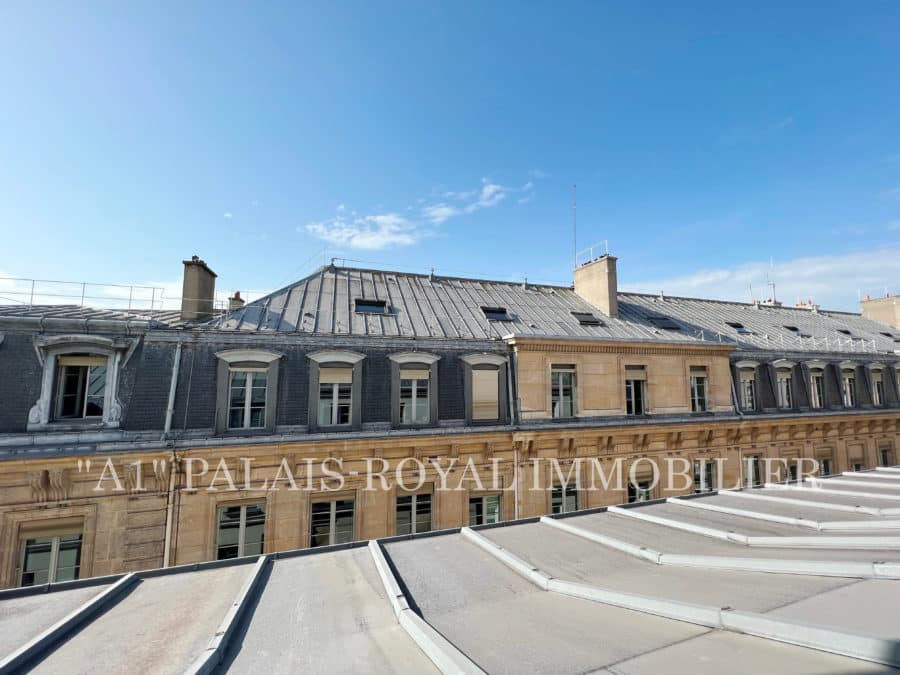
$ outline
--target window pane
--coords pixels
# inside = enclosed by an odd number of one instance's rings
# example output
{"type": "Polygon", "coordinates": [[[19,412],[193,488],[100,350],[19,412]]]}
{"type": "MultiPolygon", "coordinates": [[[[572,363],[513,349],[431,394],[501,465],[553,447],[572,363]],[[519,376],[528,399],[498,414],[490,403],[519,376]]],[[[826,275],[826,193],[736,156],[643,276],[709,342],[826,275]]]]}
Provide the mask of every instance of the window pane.
{"type": "Polygon", "coordinates": [[[82,413],[81,406],[82,384],[81,384],[88,368],[79,366],[63,366],[60,370],[60,383],[59,394],[60,398],[59,409],[59,416],[66,418],[81,417],[82,413]]]}
{"type": "Polygon", "coordinates": [[[263,553],[264,544],[265,512],[263,505],[254,505],[245,506],[245,522],[244,549],[241,555],[259,555],[263,553]]]}
{"type": "Polygon", "coordinates": [[[228,506],[219,508],[218,513],[217,540],[217,560],[236,558],[240,555],[239,546],[241,506],[228,506]]]}
{"type": "Polygon", "coordinates": [[[483,503],[481,498],[469,498],[469,525],[472,526],[482,524],[483,508],[483,503]]]}
{"type": "Polygon", "coordinates": [[[336,424],[349,424],[351,416],[352,386],[350,383],[346,383],[337,385],[338,389],[337,415],[336,424]]]}
{"type": "Polygon", "coordinates": [[[318,410],[318,423],[323,426],[333,424],[332,418],[334,402],[334,385],[330,384],[322,384],[320,387],[318,410]]]}
{"type": "Polygon", "coordinates": [[[423,532],[431,531],[431,494],[420,494],[416,496],[416,508],[415,529],[416,533],[423,532]]]}
{"type": "Polygon", "coordinates": [[[485,523],[496,523],[500,521],[500,495],[492,495],[484,498],[485,500],[485,523]]]}
{"type": "Polygon", "coordinates": [[[331,502],[322,502],[312,504],[311,513],[311,547],[330,545],[331,524],[331,502]]]}
{"type": "Polygon", "coordinates": [[[106,366],[91,366],[88,370],[88,376],[86,402],[85,416],[90,417],[102,417],[104,405],[106,377],[107,370],[106,366]]]}
{"type": "Polygon", "coordinates": [[[396,533],[400,535],[412,534],[412,495],[402,495],[397,497],[396,510],[396,533]]]}
{"type": "Polygon", "coordinates": [[[334,539],[333,543],[337,544],[350,542],[354,540],[354,530],[353,526],[354,516],[354,504],[353,500],[343,500],[335,502],[335,524],[334,539]]]}
{"type": "Polygon", "coordinates": [[[53,541],[51,536],[26,540],[25,545],[25,551],[22,572],[21,586],[29,586],[49,583],[49,576],[51,553],[53,541]]]}
{"type": "Polygon", "coordinates": [[[499,416],[499,369],[472,369],[472,418],[476,420],[496,420],[499,416]]]}
{"type": "Polygon", "coordinates": [[[78,534],[76,535],[69,535],[60,537],[60,540],[57,559],[57,568],[55,577],[55,581],[69,581],[79,579],[80,569],[81,545],[82,535],[78,534]]]}

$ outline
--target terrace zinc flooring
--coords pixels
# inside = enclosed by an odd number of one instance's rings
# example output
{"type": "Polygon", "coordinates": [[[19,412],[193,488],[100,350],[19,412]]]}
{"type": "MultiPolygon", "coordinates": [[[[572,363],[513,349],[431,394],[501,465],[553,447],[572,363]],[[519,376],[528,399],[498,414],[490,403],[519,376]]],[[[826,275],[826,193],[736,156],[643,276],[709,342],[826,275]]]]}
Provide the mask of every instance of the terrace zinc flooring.
{"type": "Polygon", "coordinates": [[[728,492],[722,492],[703,498],[702,503],[756,513],[808,520],[817,522],[850,521],[855,522],[893,520],[900,520],[900,517],[878,516],[862,512],[840,511],[818,507],[815,501],[810,500],[809,505],[803,505],[758,499],[750,499],[734,495],[728,492]]]}
{"type": "Polygon", "coordinates": [[[862,562],[871,561],[900,561],[900,550],[846,550],[750,547],[639,520],[635,518],[607,513],[595,513],[566,518],[565,523],[642,547],[664,553],[696,555],[805,560],[852,561],[862,562]]]}
{"type": "Polygon", "coordinates": [[[279,673],[310,672],[349,673],[437,673],[435,667],[396,621],[368,548],[360,548],[279,559],[274,562],[268,579],[251,616],[245,619],[238,651],[227,663],[227,672],[241,673],[253,672],[263,663],[267,672],[279,673]]]}
{"type": "Polygon", "coordinates": [[[755,537],[830,537],[839,536],[843,538],[874,537],[891,539],[895,542],[900,541],[900,535],[893,535],[889,533],[853,532],[840,533],[824,532],[801,526],[771,522],[748,517],[722,513],[669,503],[651,505],[640,509],[640,513],[668,519],[688,524],[755,537]]]}
{"type": "Polygon", "coordinates": [[[479,530],[481,534],[555,578],[586,583],[606,589],[717,607],[730,606],[736,609],[763,612],[856,582],[843,578],[722,571],[654,564],[541,523],[535,523],[479,530]]]}
{"type": "Polygon", "coordinates": [[[184,671],[205,649],[252,569],[252,565],[241,564],[196,571],[188,571],[143,579],[122,599],[82,628],[35,666],[34,673],[57,673],[93,675],[97,673],[123,673],[139,671],[144,675],[156,673],[167,674],[184,671]]]}
{"type": "Polygon", "coordinates": [[[413,599],[428,622],[489,673],[581,673],[595,671],[611,664],[703,634],[707,628],[543,591],[519,576],[478,547],[457,534],[387,544],[386,548],[413,599]]]}
{"type": "Polygon", "coordinates": [[[109,584],[105,584],[57,591],[47,594],[29,595],[17,598],[11,598],[0,602],[0,659],[10,654],[27,642],[37,636],[108,588],[109,584]]]}

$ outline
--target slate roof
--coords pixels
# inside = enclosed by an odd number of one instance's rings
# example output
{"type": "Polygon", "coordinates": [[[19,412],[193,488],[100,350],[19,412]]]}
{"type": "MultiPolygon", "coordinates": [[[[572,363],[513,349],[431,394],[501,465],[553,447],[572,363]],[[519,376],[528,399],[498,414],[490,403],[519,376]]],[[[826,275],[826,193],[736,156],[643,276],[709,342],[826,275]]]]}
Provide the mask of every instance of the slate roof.
{"type": "Polygon", "coordinates": [[[381,337],[395,336],[464,339],[488,339],[514,335],[518,337],[556,337],[677,342],[716,342],[733,344],[740,349],[765,349],[781,351],[860,353],[891,353],[900,348],[900,331],[851,313],[819,311],[785,307],[772,307],[733,302],[627,293],[619,293],[619,317],[612,320],[575,293],[572,287],[541,285],[327,266],[299,281],[258,300],[207,325],[224,331],[273,332],[381,337]],[[355,311],[356,299],[385,301],[386,312],[371,314],[355,311]],[[488,321],[482,307],[507,309],[509,320],[488,321]],[[598,319],[600,325],[582,325],[572,312],[590,313],[598,319]],[[660,327],[658,317],[670,318],[674,329],[660,327]],[[743,325],[747,333],[739,333],[728,321],[743,325]]]}
{"type": "Polygon", "coordinates": [[[41,672],[233,672],[432,673],[437,671],[465,673],[594,673],[610,675],[678,674],[709,675],[739,671],[758,673],[887,673],[900,664],[900,470],[890,469],[825,480],[830,490],[781,485],[595,511],[347,545],[136,573],[132,578],[110,577],[0,592],[0,665],[19,649],[19,667],[41,672]],[[891,484],[880,497],[861,496],[860,480],[891,484]],[[835,490],[841,482],[856,506],[846,506],[835,490]]]}

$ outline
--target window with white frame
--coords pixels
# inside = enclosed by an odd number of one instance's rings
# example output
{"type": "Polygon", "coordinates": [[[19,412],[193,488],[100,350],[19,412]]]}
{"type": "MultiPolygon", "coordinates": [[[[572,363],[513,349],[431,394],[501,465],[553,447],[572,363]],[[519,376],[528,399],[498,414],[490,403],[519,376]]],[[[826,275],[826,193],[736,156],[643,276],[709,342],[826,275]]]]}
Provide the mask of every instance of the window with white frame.
{"type": "Polygon", "coordinates": [[[553,365],[551,369],[551,393],[552,415],[555,418],[575,417],[575,365],[553,365]]]}
{"type": "Polygon", "coordinates": [[[355,538],[355,503],[353,499],[345,498],[328,501],[316,501],[311,506],[310,531],[310,546],[315,547],[333,545],[352,542],[355,538]]]}
{"type": "Polygon", "coordinates": [[[402,535],[413,534],[431,531],[432,527],[432,493],[416,493],[414,494],[398,494],[396,498],[396,535],[402,535]]]}
{"type": "Polygon", "coordinates": [[[694,493],[699,493],[713,491],[717,488],[717,465],[713,460],[700,459],[693,462],[693,481],[694,493]]]}
{"type": "Polygon", "coordinates": [[[884,406],[884,382],[882,372],[880,369],[873,369],[869,372],[871,373],[872,389],[872,403],[876,406],[884,406]]]}
{"type": "Polygon", "coordinates": [[[646,371],[645,367],[641,365],[635,366],[625,366],[625,381],[626,415],[645,415],[647,409],[646,402],[646,371]]]}
{"type": "Polygon", "coordinates": [[[757,399],[756,393],[755,370],[746,368],[739,371],[740,385],[740,405],[743,410],[755,410],[757,399]]]}
{"type": "Polygon", "coordinates": [[[856,384],[855,371],[851,369],[842,369],[842,391],[843,403],[845,407],[851,408],[856,406],[856,384]]]}
{"type": "Polygon", "coordinates": [[[693,412],[704,412],[708,410],[707,395],[707,372],[705,367],[701,366],[690,366],[691,407],[693,412]]]}
{"type": "Polygon", "coordinates": [[[322,367],[319,372],[318,426],[327,426],[346,425],[351,423],[352,401],[353,367],[322,367]]]}
{"type": "Polygon", "coordinates": [[[431,392],[430,381],[430,370],[426,368],[407,366],[400,366],[400,395],[399,399],[401,424],[429,424],[431,406],[430,399],[431,392]]]}
{"type": "Polygon", "coordinates": [[[469,496],[469,526],[497,523],[501,520],[501,495],[497,494],[487,495],[469,496]]]}
{"type": "Polygon", "coordinates": [[[633,481],[629,480],[627,488],[627,503],[633,503],[651,501],[653,498],[653,487],[652,480],[638,480],[633,481]]]}
{"type": "Polygon", "coordinates": [[[827,476],[832,475],[833,471],[833,463],[831,457],[823,457],[818,460],[819,463],[818,468],[818,472],[820,476],[827,476]]]}
{"type": "Polygon", "coordinates": [[[777,404],[780,409],[793,409],[792,369],[788,368],[780,368],[776,371],[777,391],[777,404]]]}
{"type": "Polygon", "coordinates": [[[264,428],[266,424],[267,378],[266,369],[258,368],[230,369],[228,429],[245,429],[264,428]]]}
{"type": "Polygon", "coordinates": [[[579,510],[579,499],[577,486],[573,485],[558,485],[553,487],[551,495],[551,513],[556,514],[567,513],[579,510]]]}
{"type": "Polygon", "coordinates": [[[216,551],[216,559],[221,560],[249,556],[262,555],[264,548],[265,506],[262,502],[254,504],[241,504],[219,506],[217,512],[216,551]]]}
{"type": "Polygon", "coordinates": [[[102,418],[104,413],[106,390],[108,359],[105,355],[86,354],[67,354],[57,357],[57,383],[55,417],[60,420],[102,418]]]}
{"type": "Polygon", "coordinates": [[[812,409],[820,409],[824,408],[825,401],[824,376],[824,370],[817,368],[810,370],[810,404],[812,409]]]}
{"type": "Polygon", "coordinates": [[[19,586],[32,586],[78,579],[80,575],[83,534],[79,531],[68,531],[64,530],[57,533],[43,532],[26,535],[20,540],[19,563],[17,570],[17,582],[19,586]]]}

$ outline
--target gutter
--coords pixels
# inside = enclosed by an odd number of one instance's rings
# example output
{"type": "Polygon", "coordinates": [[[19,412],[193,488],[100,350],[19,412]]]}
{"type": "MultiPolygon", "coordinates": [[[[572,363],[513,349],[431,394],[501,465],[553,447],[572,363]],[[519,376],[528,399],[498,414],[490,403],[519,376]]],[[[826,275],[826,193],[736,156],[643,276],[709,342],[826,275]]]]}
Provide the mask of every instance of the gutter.
{"type": "MultiPolygon", "coordinates": [[[[170,567],[170,561],[174,503],[174,493],[176,481],[176,472],[179,466],[177,455],[173,448],[170,464],[167,498],[163,568],[170,567]]],[[[167,438],[171,430],[182,349],[182,342],[180,339],[176,346],[172,370],[163,435],[163,440],[167,438]]]]}

